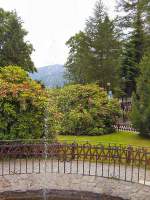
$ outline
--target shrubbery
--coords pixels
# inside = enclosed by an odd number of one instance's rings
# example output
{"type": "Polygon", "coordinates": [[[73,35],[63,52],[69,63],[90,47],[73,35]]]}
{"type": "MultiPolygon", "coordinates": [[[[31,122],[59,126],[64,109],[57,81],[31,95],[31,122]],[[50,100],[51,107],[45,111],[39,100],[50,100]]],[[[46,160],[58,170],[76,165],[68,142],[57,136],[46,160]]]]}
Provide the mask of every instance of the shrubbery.
{"type": "Polygon", "coordinates": [[[51,102],[50,104],[54,107],[55,104],[55,120],[57,115],[59,119],[59,127],[57,123],[56,128],[60,134],[71,135],[100,135],[113,132],[113,125],[119,115],[119,108],[118,101],[114,100],[108,100],[106,92],[101,88],[95,84],[82,85],[78,84],[76,85],[72,85],[66,86],[61,89],[56,89],[50,90],[49,98],[51,102]]]}
{"type": "Polygon", "coordinates": [[[73,135],[101,135],[107,133],[111,133],[113,130],[113,125],[119,114],[119,108],[117,100],[108,100],[106,92],[101,88],[95,84],[83,85],[70,85],[60,89],[46,89],[36,82],[32,80],[24,70],[16,66],[8,66],[0,69],[0,139],[34,139],[43,138],[44,134],[50,139],[58,134],[73,135]]]}
{"type": "MultiPolygon", "coordinates": [[[[35,139],[43,137],[44,133],[45,121],[45,110],[47,106],[48,100],[47,92],[42,89],[41,85],[32,80],[25,71],[18,67],[14,66],[7,66],[9,67],[0,68],[0,139],[35,139]]],[[[49,129],[48,134],[49,139],[53,137],[49,129]]]]}

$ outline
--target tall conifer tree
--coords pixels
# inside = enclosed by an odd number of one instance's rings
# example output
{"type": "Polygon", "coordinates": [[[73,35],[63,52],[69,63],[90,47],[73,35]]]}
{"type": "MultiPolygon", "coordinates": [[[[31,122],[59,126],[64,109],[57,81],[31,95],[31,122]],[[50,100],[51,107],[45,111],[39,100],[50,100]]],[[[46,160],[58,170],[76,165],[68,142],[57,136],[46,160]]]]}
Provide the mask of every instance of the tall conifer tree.
{"type": "Polygon", "coordinates": [[[23,28],[22,24],[23,24],[22,20],[18,17],[16,12],[10,12],[4,11],[1,7],[0,10],[0,67],[2,67],[10,65],[16,65],[20,66],[25,70],[31,72],[37,71],[36,70],[33,63],[31,59],[31,55],[33,51],[33,47],[30,43],[25,41],[25,36],[27,35],[27,31],[23,28]]]}
{"type": "Polygon", "coordinates": [[[126,42],[123,51],[123,57],[122,64],[120,72],[121,78],[123,79],[124,85],[124,90],[127,96],[131,96],[132,92],[136,90],[136,83],[135,79],[138,77],[139,73],[138,65],[143,57],[144,53],[148,51],[150,43],[149,42],[149,34],[147,30],[149,29],[148,14],[150,10],[150,5],[148,0],[120,0],[119,3],[118,8],[126,14],[124,16],[120,18],[120,23],[121,27],[126,29],[127,34],[125,38],[126,42]]]}
{"type": "MultiPolygon", "coordinates": [[[[104,8],[101,0],[96,3],[93,17],[89,17],[86,23],[86,27],[84,33],[80,33],[70,39],[66,44],[70,47],[70,51],[66,66],[68,74],[72,77],[75,77],[77,74],[77,72],[80,72],[80,78],[84,83],[95,82],[99,82],[100,86],[106,88],[108,82],[111,83],[111,87],[115,87],[117,80],[116,74],[119,64],[120,47],[120,43],[117,36],[118,36],[115,30],[114,22],[110,20],[104,8]]],[[[76,79],[78,83],[81,82],[76,79]]]]}

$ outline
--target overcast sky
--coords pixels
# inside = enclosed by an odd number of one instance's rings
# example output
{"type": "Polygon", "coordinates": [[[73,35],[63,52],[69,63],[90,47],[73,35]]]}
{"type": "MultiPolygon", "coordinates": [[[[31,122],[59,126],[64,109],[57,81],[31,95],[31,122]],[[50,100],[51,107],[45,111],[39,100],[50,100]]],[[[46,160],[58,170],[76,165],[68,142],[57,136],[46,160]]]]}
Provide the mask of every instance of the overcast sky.
{"type": "MultiPolygon", "coordinates": [[[[65,42],[72,36],[80,30],[83,30],[85,25],[85,21],[88,17],[92,15],[93,10],[96,0],[0,0],[0,6],[6,10],[13,10],[15,9],[24,22],[24,26],[29,33],[28,34],[27,38],[33,45],[35,52],[31,55],[36,67],[40,67],[49,65],[54,64],[63,64],[66,60],[68,52],[68,48],[66,47],[65,42]]],[[[109,12],[112,17],[115,3],[115,0],[103,0],[104,4],[106,5],[109,12]]]]}

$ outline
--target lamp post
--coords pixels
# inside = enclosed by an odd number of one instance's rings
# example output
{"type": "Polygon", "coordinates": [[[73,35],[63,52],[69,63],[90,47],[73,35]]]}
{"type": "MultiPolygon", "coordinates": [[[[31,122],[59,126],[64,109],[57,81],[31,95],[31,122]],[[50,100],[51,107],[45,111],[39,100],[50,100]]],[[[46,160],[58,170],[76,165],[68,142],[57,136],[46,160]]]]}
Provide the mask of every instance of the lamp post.
{"type": "Polygon", "coordinates": [[[109,81],[107,84],[107,89],[108,87],[107,91],[108,95],[108,99],[112,99],[113,97],[113,96],[112,92],[110,88],[111,84],[109,81]]]}

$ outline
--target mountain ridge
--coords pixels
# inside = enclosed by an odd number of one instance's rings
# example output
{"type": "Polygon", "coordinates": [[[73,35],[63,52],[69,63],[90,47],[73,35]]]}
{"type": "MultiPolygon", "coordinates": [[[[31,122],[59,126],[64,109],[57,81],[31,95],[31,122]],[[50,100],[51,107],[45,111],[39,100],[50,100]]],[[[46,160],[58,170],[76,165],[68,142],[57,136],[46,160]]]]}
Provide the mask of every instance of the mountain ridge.
{"type": "Polygon", "coordinates": [[[66,82],[67,82],[64,77],[65,71],[64,65],[59,64],[55,64],[53,65],[49,65],[41,67],[37,69],[37,72],[31,73],[30,72],[30,76],[33,80],[37,80],[40,81],[47,87],[53,88],[56,87],[63,87],[66,82]]]}

